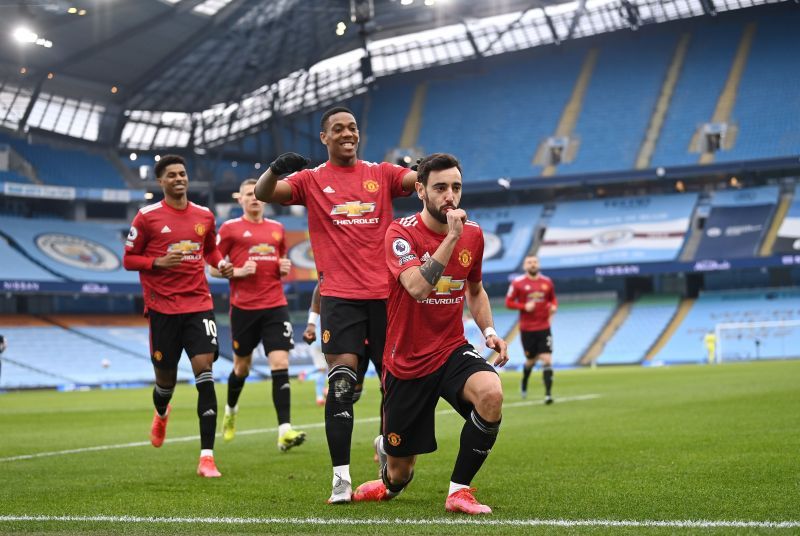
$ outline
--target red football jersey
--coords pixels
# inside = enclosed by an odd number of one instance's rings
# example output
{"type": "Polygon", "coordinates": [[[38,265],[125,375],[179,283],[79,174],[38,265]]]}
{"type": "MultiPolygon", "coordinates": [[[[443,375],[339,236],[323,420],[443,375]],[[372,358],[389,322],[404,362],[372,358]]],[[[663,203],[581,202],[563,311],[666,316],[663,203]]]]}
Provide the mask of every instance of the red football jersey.
{"type": "Polygon", "coordinates": [[[373,163],[359,160],[354,167],[339,167],[327,162],[313,169],[300,171],[284,179],[291,185],[292,197],[285,205],[298,204],[307,206],[310,240],[320,280],[320,295],[351,299],[385,299],[388,295],[386,264],[374,256],[382,250],[385,233],[393,217],[392,198],[410,194],[402,190],[402,179],[411,170],[389,163],[373,163]]]}
{"type": "Polygon", "coordinates": [[[239,308],[248,310],[271,308],[287,305],[280,276],[280,258],[286,255],[286,247],[284,226],[275,220],[265,219],[260,223],[254,223],[242,218],[236,218],[225,222],[220,228],[217,240],[219,250],[223,256],[227,256],[235,267],[242,267],[247,260],[255,261],[257,265],[255,274],[242,278],[230,279],[231,294],[230,303],[239,308]]]}
{"type": "Polygon", "coordinates": [[[557,307],[558,302],[555,293],[554,286],[550,278],[540,274],[535,278],[531,278],[526,273],[512,280],[506,296],[506,307],[520,311],[520,331],[538,331],[550,328],[550,313],[551,307],[557,307]],[[535,303],[534,310],[525,312],[525,304],[531,301],[535,303]]]}
{"type": "Polygon", "coordinates": [[[134,219],[125,246],[124,265],[127,270],[139,270],[146,311],[150,309],[165,314],[190,313],[214,309],[205,273],[205,262],[217,267],[222,258],[216,246],[214,217],[209,209],[190,202],[185,210],[176,210],[162,201],[140,209],[134,219]],[[172,269],[153,269],[154,260],[172,251],[183,252],[183,261],[172,269]]]}
{"type": "Polygon", "coordinates": [[[482,261],[484,246],[483,234],[477,223],[468,220],[454,249],[453,254],[436,286],[425,300],[416,301],[399,282],[399,275],[408,268],[422,265],[436,250],[447,235],[435,233],[425,225],[420,215],[416,214],[393,222],[385,235],[385,259],[391,273],[389,297],[387,307],[388,325],[383,365],[396,377],[402,379],[418,378],[432,373],[442,366],[453,351],[468,342],[465,337],[462,318],[468,281],[479,282],[482,278],[482,261]]]}

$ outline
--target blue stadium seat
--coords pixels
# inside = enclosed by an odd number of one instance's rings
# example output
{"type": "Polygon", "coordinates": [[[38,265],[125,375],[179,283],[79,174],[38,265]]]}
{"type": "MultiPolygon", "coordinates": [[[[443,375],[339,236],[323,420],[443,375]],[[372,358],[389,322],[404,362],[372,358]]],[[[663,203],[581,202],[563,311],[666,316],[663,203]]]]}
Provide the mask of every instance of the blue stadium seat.
{"type": "Polygon", "coordinates": [[[631,364],[641,362],[649,350],[664,330],[675,313],[679,302],[678,296],[666,297],[658,296],[656,297],[644,297],[638,300],[633,304],[628,317],[607,343],[595,362],[602,365],[615,364],[631,364]]]}

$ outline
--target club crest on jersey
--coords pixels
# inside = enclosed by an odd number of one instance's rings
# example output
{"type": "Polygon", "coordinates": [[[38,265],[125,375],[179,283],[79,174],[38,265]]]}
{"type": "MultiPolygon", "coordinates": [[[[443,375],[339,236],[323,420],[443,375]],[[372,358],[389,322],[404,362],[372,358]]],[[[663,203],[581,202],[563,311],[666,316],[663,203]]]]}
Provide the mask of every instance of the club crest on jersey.
{"type": "Polygon", "coordinates": [[[387,440],[391,446],[392,446],[396,447],[400,445],[402,441],[401,436],[396,433],[389,433],[387,436],[387,440]]]}
{"type": "Polygon", "coordinates": [[[204,236],[206,232],[206,228],[204,224],[202,223],[198,223],[194,225],[194,230],[198,236],[204,236]]]}
{"type": "Polygon", "coordinates": [[[262,243],[251,246],[249,249],[249,254],[260,255],[267,255],[271,254],[275,252],[275,247],[269,244],[263,243],[262,243]]]}
{"type": "Polygon", "coordinates": [[[375,202],[348,201],[348,202],[342,204],[334,205],[331,211],[330,215],[345,215],[349,217],[358,217],[375,210],[375,202]]]}
{"type": "Polygon", "coordinates": [[[322,335],[322,342],[327,344],[330,340],[331,336],[331,334],[329,330],[324,330],[323,334],[322,335]]]}
{"type": "Polygon", "coordinates": [[[179,252],[185,255],[190,255],[200,250],[200,244],[196,242],[189,240],[183,240],[176,243],[170,244],[167,251],[171,253],[172,252],[179,252]]]}
{"type": "Polygon", "coordinates": [[[363,189],[370,193],[374,193],[378,191],[379,189],[379,184],[376,180],[372,179],[368,179],[363,182],[363,189]]]}
{"type": "Polygon", "coordinates": [[[459,291],[463,289],[465,280],[452,280],[451,276],[441,276],[439,280],[438,280],[434,289],[435,289],[437,295],[448,295],[455,291],[459,291]]]}
{"type": "Polygon", "coordinates": [[[275,241],[279,241],[281,240],[283,236],[281,232],[277,231],[273,231],[272,234],[272,236],[275,241]]]}
{"type": "Polygon", "coordinates": [[[469,267],[472,262],[472,255],[471,251],[467,249],[464,249],[459,252],[458,257],[459,263],[465,268],[469,267]]]}

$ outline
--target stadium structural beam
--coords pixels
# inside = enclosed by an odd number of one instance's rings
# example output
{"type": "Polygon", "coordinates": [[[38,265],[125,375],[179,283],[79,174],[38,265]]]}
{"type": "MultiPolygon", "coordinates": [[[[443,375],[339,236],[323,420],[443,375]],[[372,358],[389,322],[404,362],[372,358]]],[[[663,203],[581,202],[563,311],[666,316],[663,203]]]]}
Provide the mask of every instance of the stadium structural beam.
{"type": "Polygon", "coordinates": [[[585,13],[586,11],[586,0],[579,0],[579,3],[571,20],[569,29],[565,38],[566,41],[572,38],[577,27],[578,23],[585,13]]]}
{"type": "Polygon", "coordinates": [[[45,80],[46,79],[45,75],[41,75],[38,79],[25,110],[18,124],[17,131],[22,134],[24,131],[34,106],[38,100],[40,94],[45,80]]]}
{"type": "Polygon", "coordinates": [[[492,41],[487,44],[483,51],[478,50],[472,34],[466,24],[464,24],[467,32],[467,37],[475,50],[478,57],[482,57],[487,52],[491,50],[494,45],[502,39],[504,35],[515,27],[520,25],[524,16],[531,10],[528,8],[523,10],[517,18],[511,22],[500,32],[496,35],[492,41]]]}
{"type": "MultiPolygon", "coordinates": [[[[473,35],[465,21],[462,21],[462,24],[464,27],[467,39],[470,44],[474,54],[474,58],[479,58],[484,57],[480,50],[475,40],[473,35]]],[[[494,43],[491,43],[488,49],[494,43]]]]}

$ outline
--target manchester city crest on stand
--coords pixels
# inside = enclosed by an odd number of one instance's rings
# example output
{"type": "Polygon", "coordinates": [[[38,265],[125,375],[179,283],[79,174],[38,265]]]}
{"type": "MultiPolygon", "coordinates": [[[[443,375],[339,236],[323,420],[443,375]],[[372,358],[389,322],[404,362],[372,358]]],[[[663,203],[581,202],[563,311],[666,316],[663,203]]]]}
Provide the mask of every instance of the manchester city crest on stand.
{"type": "Polygon", "coordinates": [[[36,237],[35,242],[38,248],[49,257],[58,262],[76,268],[104,272],[116,270],[120,267],[119,257],[107,247],[95,241],[78,236],[59,233],[44,233],[36,237]]]}

